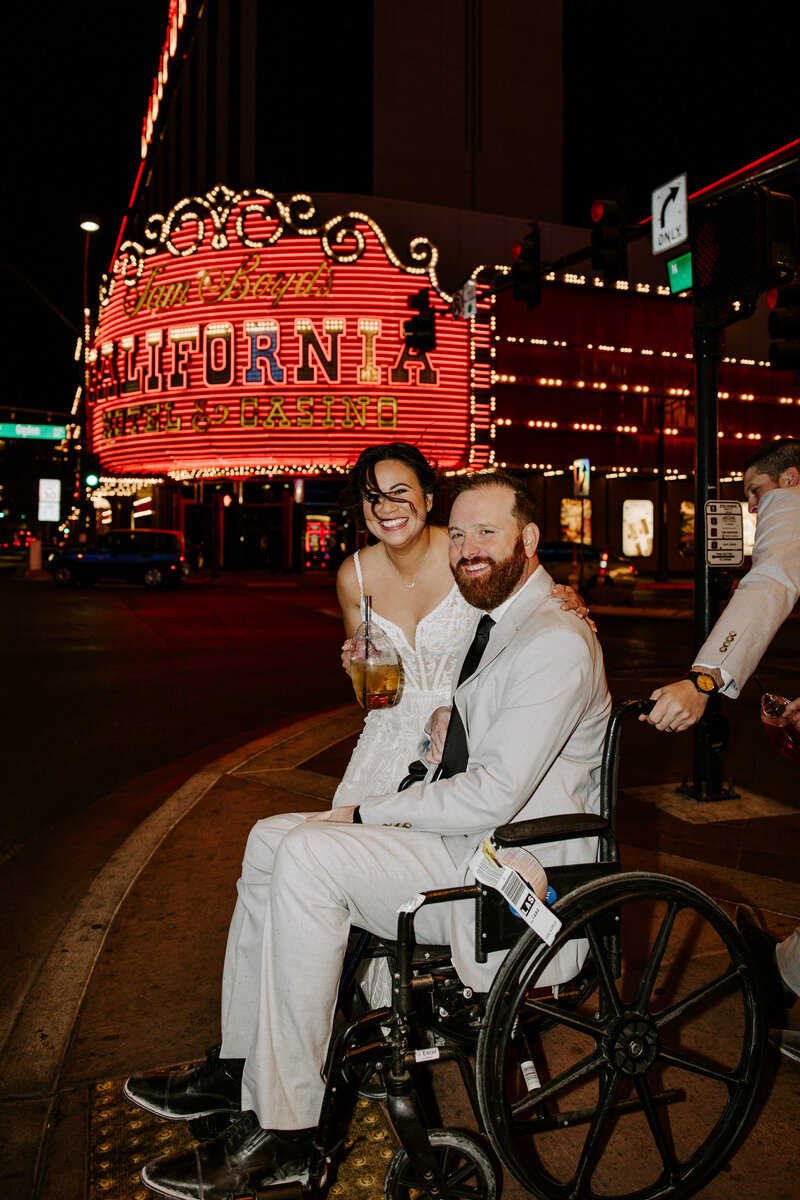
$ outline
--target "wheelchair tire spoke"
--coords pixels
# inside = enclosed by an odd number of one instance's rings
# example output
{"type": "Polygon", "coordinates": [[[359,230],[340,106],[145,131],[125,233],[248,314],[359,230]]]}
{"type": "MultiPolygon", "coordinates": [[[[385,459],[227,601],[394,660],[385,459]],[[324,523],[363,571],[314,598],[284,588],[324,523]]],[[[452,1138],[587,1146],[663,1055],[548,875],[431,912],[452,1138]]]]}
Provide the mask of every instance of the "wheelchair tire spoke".
{"type": "Polygon", "coordinates": [[[571,1181],[572,1190],[569,1195],[577,1197],[585,1195],[584,1184],[591,1173],[597,1161],[601,1138],[610,1114],[614,1099],[619,1086],[620,1076],[618,1072],[608,1071],[601,1080],[599,1101],[588,1130],[581,1153],[578,1167],[571,1181]]]}
{"type": "Polygon", "coordinates": [[[516,1121],[531,1108],[550,1099],[602,1065],[602,1055],[596,1050],[572,1066],[510,1106],[511,1117],[516,1121]]]}
{"type": "Polygon", "coordinates": [[[714,1066],[708,1062],[703,1062],[662,1046],[659,1052],[659,1059],[669,1065],[703,1077],[723,1083],[730,1089],[734,1088],[741,1082],[738,1074],[734,1074],[714,1066]]]}
{"type": "Polygon", "coordinates": [[[663,1029],[673,1021],[685,1016],[695,1007],[704,1003],[718,992],[739,979],[740,973],[737,967],[732,967],[720,976],[682,998],[679,1002],[653,1015],[656,1027],[659,1031],[663,1029]]]}
{"type": "Polygon", "coordinates": [[[597,1022],[589,1019],[573,1011],[561,1008],[548,1002],[534,1000],[525,1002],[525,1012],[535,1012],[557,1023],[578,1031],[592,1037],[597,1038],[599,1032],[597,1022]]]}
{"type": "Polygon", "coordinates": [[[585,932],[590,944],[592,961],[597,969],[601,992],[609,1003],[611,1009],[616,1016],[622,1016],[623,1008],[612,972],[606,956],[602,938],[597,933],[593,921],[587,920],[585,924],[585,932]]]}
{"type": "Polygon", "coordinates": [[[679,1182],[678,1164],[670,1150],[653,1098],[651,1090],[645,1076],[635,1080],[635,1086],[657,1149],[671,1185],[679,1182]]]}
{"type": "Polygon", "coordinates": [[[447,1154],[443,1160],[442,1169],[450,1191],[456,1196],[462,1197],[467,1200],[474,1195],[474,1189],[468,1186],[458,1186],[475,1175],[475,1166],[468,1161],[463,1162],[461,1166],[451,1170],[450,1165],[451,1154],[447,1154]]]}
{"type": "Polygon", "coordinates": [[[679,908],[678,901],[672,901],[668,907],[655,940],[638,989],[635,1001],[635,1006],[638,1011],[643,1011],[650,999],[657,975],[661,965],[679,908]]]}

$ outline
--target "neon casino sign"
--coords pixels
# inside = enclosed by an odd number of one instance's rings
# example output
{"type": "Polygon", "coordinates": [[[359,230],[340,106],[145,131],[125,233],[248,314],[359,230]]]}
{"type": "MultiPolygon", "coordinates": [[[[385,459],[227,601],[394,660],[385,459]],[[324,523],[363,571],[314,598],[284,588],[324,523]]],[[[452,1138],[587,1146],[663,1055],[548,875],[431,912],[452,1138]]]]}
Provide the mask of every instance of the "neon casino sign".
{"type": "Polygon", "coordinates": [[[255,467],[301,474],[346,467],[367,444],[398,440],[414,443],[446,469],[491,463],[490,301],[480,302],[475,318],[456,320],[450,314],[451,297],[438,286],[436,248],[426,238],[413,239],[404,265],[373,220],[353,211],[318,225],[312,198],[300,194],[285,204],[263,190],[235,193],[220,185],[204,197],[183,200],[166,216],[150,217],[143,242],[123,242],[102,296],[98,326],[90,355],[89,417],[93,448],[105,469],[119,473],[149,472],[223,474],[255,467]],[[418,355],[405,345],[402,325],[414,315],[407,301],[426,287],[436,318],[436,348],[418,355]]]}

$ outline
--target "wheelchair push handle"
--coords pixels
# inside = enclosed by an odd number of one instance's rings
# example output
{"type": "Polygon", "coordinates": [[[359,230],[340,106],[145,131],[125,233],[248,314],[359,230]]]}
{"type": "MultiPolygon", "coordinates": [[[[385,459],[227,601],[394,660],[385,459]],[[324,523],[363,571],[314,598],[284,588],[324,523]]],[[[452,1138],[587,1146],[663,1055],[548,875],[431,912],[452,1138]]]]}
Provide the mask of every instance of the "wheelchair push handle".
{"type": "Polygon", "coordinates": [[[601,814],[613,827],[617,788],[619,753],[619,742],[622,721],[626,716],[646,714],[652,710],[655,702],[648,699],[635,699],[622,702],[614,707],[608,723],[603,750],[601,772],[601,814]]]}

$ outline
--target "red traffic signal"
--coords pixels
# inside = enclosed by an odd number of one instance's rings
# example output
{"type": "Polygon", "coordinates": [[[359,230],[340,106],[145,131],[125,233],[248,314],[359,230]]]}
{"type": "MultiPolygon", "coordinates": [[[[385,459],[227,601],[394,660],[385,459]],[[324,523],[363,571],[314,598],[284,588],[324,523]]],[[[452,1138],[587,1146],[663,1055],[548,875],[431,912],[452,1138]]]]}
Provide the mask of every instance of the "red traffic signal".
{"type": "Polygon", "coordinates": [[[628,270],[627,259],[627,228],[624,210],[618,201],[606,199],[599,199],[594,201],[591,207],[591,218],[593,225],[591,236],[592,253],[591,258],[592,268],[602,276],[605,283],[610,283],[625,278],[628,270]]]}
{"type": "Polygon", "coordinates": [[[614,201],[595,200],[592,204],[590,213],[593,224],[598,224],[603,220],[604,214],[608,220],[607,214],[610,206],[620,207],[614,201]]]}
{"type": "Polygon", "coordinates": [[[435,315],[434,311],[431,307],[428,289],[422,289],[408,298],[408,307],[417,311],[418,315],[403,323],[405,345],[421,355],[436,348],[435,315]]]}
{"type": "Polygon", "coordinates": [[[541,301],[541,238],[537,222],[531,222],[529,230],[522,240],[515,240],[512,244],[512,254],[515,260],[511,268],[512,293],[515,300],[525,302],[529,309],[536,307],[541,301]]]}
{"type": "Polygon", "coordinates": [[[797,370],[800,366],[800,283],[794,282],[781,287],[770,289],[766,294],[767,305],[771,309],[768,319],[768,332],[771,338],[777,339],[771,343],[769,354],[770,365],[776,369],[797,370]]]}
{"type": "Polygon", "coordinates": [[[749,299],[753,300],[767,289],[791,280],[797,261],[796,204],[790,195],[774,192],[759,184],[749,183],[731,191],[717,195],[691,214],[693,297],[696,305],[718,307],[749,299]]]}

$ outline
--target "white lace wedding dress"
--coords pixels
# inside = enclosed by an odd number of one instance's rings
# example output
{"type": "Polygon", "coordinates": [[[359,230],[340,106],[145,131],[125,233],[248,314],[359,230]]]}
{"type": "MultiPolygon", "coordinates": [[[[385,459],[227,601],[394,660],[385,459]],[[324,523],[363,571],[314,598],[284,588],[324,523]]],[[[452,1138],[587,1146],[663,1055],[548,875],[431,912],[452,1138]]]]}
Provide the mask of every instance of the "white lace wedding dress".
{"type": "MultiPolygon", "coordinates": [[[[403,675],[403,689],[399,702],[391,708],[370,711],[366,717],[364,727],[333,800],[333,807],[362,803],[366,795],[376,795],[396,790],[411,762],[424,756],[427,745],[423,730],[430,715],[438,706],[451,704],[455,661],[476,618],[477,610],[468,605],[455,584],[449,594],[417,624],[413,648],[402,629],[375,611],[372,617],[391,640],[401,660],[403,675]]],[[[362,618],[364,611],[364,588],[357,551],[354,560],[360,589],[362,618]]]]}

